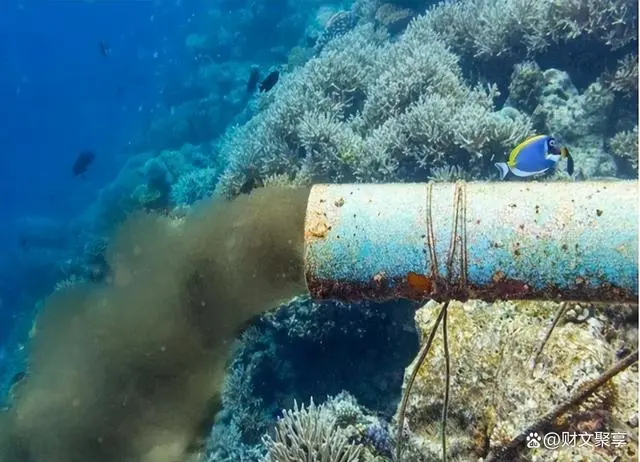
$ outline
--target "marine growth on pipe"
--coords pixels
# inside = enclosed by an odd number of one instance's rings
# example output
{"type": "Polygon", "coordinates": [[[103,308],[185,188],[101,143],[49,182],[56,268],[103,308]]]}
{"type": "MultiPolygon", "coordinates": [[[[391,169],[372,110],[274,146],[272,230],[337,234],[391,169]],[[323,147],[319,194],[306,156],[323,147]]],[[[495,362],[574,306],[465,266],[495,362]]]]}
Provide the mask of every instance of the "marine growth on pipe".
{"type": "Polygon", "coordinates": [[[305,218],[305,276],[309,292],[316,299],[334,298],[344,300],[372,299],[380,301],[393,298],[424,299],[536,299],[592,301],[638,301],[638,181],[601,182],[498,182],[415,184],[368,184],[316,185],[311,190],[305,218]]]}

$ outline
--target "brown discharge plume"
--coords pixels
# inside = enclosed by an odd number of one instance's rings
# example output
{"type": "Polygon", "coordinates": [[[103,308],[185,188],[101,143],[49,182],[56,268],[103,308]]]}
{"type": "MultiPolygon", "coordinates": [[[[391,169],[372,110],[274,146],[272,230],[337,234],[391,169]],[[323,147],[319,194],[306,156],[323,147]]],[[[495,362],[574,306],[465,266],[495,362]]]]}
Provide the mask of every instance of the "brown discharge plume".
{"type": "Polygon", "coordinates": [[[302,263],[304,215],[309,190],[262,189],[232,201],[212,201],[180,223],[154,215],[142,215],[125,222],[108,253],[113,275],[104,286],[82,286],[52,294],[38,320],[32,341],[29,376],[16,388],[11,409],[0,420],[0,462],[182,462],[197,451],[197,444],[219,404],[219,394],[230,342],[240,329],[255,316],[304,290],[302,263]]]}

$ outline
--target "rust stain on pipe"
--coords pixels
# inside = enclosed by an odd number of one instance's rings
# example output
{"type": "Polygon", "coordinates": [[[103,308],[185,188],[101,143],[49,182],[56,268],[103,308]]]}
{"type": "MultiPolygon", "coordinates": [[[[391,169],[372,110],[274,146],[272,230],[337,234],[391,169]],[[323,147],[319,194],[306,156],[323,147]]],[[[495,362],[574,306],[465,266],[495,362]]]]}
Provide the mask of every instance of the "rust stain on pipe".
{"type": "Polygon", "coordinates": [[[638,302],[638,210],[637,181],[618,182],[533,183],[471,183],[462,185],[438,184],[431,189],[425,184],[361,185],[318,185],[313,188],[309,199],[305,229],[305,271],[308,290],[315,299],[331,298],[352,301],[367,299],[380,301],[395,298],[443,300],[477,298],[489,301],[500,299],[529,299],[638,302]],[[465,187],[464,216],[464,233],[453,231],[454,192],[460,187],[465,187]],[[461,284],[461,270],[469,274],[465,284],[461,284]],[[448,268],[443,267],[449,259],[456,263],[448,268]],[[441,262],[434,269],[432,259],[441,262]],[[460,269],[460,261],[465,261],[465,269],[460,269]],[[432,245],[429,238],[430,227],[433,235],[432,245]]]}

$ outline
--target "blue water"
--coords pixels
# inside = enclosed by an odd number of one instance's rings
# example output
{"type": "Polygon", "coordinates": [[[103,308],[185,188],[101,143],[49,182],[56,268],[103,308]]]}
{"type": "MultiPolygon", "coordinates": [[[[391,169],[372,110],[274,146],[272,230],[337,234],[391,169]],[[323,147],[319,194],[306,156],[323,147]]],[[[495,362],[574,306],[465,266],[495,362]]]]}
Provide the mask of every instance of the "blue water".
{"type": "MultiPolygon", "coordinates": [[[[6,258],[20,252],[17,248],[15,222],[22,217],[41,216],[63,221],[76,217],[95,200],[99,190],[111,181],[131,154],[130,141],[140,126],[152,116],[168,75],[181,75],[185,64],[184,42],[185,26],[192,15],[194,6],[172,2],[134,1],[21,1],[0,4],[0,140],[2,164],[0,171],[0,196],[2,201],[0,267],[5,275],[8,270],[6,258]],[[96,152],[96,161],[83,179],[71,177],[71,166],[79,152],[86,149],[96,152]],[[105,57],[100,53],[100,43],[103,39],[110,46],[112,55],[105,57]]],[[[12,274],[12,285],[2,297],[2,319],[6,322],[7,313],[21,311],[21,302],[33,299],[27,294],[16,295],[20,275],[12,274]]],[[[39,296],[43,296],[50,281],[44,281],[39,296]]],[[[7,332],[6,327],[0,330],[0,339],[7,332]]]]}
{"type": "Polygon", "coordinates": [[[23,214],[43,214],[69,216],[76,214],[93,200],[97,189],[110,181],[126,158],[127,143],[136,127],[149,116],[163,83],[163,74],[180,67],[182,26],[190,14],[185,6],[160,7],[151,1],[62,1],[26,2],[17,5],[5,1],[0,8],[0,36],[2,67],[0,90],[3,103],[0,108],[3,166],[2,171],[3,219],[10,220],[23,214]],[[71,179],[70,166],[81,149],[94,149],[99,159],[86,181],[80,183],[71,179]],[[112,49],[112,55],[106,58],[100,53],[99,44],[104,39],[112,49]]]}
{"type": "MultiPolygon", "coordinates": [[[[0,341],[8,334],[17,314],[30,313],[34,303],[48,294],[56,282],[70,275],[59,268],[61,260],[76,260],[84,239],[77,236],[79,226],[83,230],[97,222],[96,213],[103,220],[94,234],[106,238],[112,230],[104,222],[116,225],[127,214],[116,211],[92,212],[101,190],[111,184],[132,157],[143,152],[157,153],[164,149],[179,149],[186,142],[197,144],[214,140],[247,104],[243,91],[250,63],[260,63],[264,75],[270,65],[282,64],[291,45],[297,42],[305,26],[300,18],[293,18],[290,25],[269,21],[293,10],[283,5],[267,10],[263,6],[240,2],[207,2],[198,0],[52,1],[15,0],[0,4],[0,150],[3,162],[0,171],[0,195],[2,206],[0,233],[0,287],[0,341]],[[73,178],[70,167],[83,149],[95,152],[95,161],[82,177],[73,178]],[[215,38],[205,52],[190,50],[185,43],[190,33],[210,34],[215,38]],[[200,76],[195,85],[188,84],[204,63],[224,68],[225,75],[200,76]],[[190,117],[199,110],[188,104],[206,97],[213,112],[190,117]],[[73,240],[53,247],[42,242],[65,233],[73,240]],[[83,221],[71,231],[65,226],[75,221],[83,221]],[[109,48],[108,57],[101,53],[101,42],[109,48]],[[155,119],[165,120],[159,128],[152,129],[155,119]],[[184,130],[173,136],[170,132],[178,125],[184,130]],[[179,105],[186,102],[187,109],[181,112],[179,105]],[[239,97],[229,98],[232,89],[239,97]],[[235,61],[243,64],[237,71],[235,61]]],[[[116,195],[131,195],[137,184],[133,181],[114,188],[116,195]]]]}

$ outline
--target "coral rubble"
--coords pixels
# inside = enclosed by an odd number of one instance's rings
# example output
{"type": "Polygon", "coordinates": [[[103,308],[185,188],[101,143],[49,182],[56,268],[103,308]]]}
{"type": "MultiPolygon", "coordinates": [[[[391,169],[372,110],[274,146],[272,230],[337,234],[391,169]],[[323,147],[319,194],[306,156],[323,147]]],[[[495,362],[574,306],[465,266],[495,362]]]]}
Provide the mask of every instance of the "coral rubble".
{"type": "MultiPolygon", "coordinates": [[[[543,333],[559,305],[551,302],[499,302],[492,304],[476,301],[465,303],[451,302],[448,311],[449,322],[448,337],[451,366],[451,377],[448,426],[448,453],[451,460],[476,460],[492,450],[507,444],[526,428],[564,401],[584,383],[595,378],[615,362],[617,351],[624,345],[634,348],[620,333],[613,337],[607,335],[606,325],[612,325],[611,313],[587,310],[587,316],[566,318],[564,323],[554,330],[534,368],[529,367],[543,333]]],[[[578,408],[559,418],[548,431],[573,433],[617,432],[627,434],[624,445],[563,446],[551,451],[544,448],[523,452],[523,460],[573,460],[579,456],[594,460],[611,460],[617,455],[625,460],[637,452],[637,441],[630,436],[636,432],[627,422],[637,413],[638,389],[637,367],[621,372],[578,408]]],[[[419,460],[439,457],[441,453],[440,422],[445,374],[442,335],[438,332],[425,362],[419,371],[407,407],[407,427],[406,460],[419,460]]],[[[437,315],[437,303],[429,302],[415,314],[416,323],[424,339],[428,335],[437,315]]],[[[407,369],[407,376],[414,366],[413,362],[407,369]]]]}

